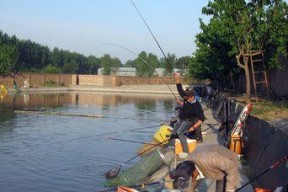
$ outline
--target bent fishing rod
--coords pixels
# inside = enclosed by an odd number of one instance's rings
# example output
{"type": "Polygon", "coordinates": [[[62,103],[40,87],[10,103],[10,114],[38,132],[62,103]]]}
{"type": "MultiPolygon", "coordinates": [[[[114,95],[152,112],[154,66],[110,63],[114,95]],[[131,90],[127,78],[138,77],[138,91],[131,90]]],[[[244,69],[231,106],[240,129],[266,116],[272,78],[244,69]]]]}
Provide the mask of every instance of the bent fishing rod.
{"type": "MultiPolygon", "coordinates": [[[[166,55],[163,50],[155,36],[150,28],[148,24],[144,18],[134,2],[132,1],[134,0],[131,0],[131,2],[141,18],[145,25],[149,31],[154,40],[159,48],[164,57],[166,61],[169,65],[170,66],[172,66],[169,60],[166,56],[166,55]]],[[[177,100],[176,96],[175,99],[177,100]]]]}
{"type": "MultiPolygon", "coordinates": [[[[175,94],[174,93],[171,88],[163,77],[164,76],[162,76],[156,71],[154,67],[141,57],[139,56],[137,57],[143,62],[154,71],[155,71],[155,72],[158,76],[165,84],[168,88],[174,97],[176,101],[177,99],[177,98],[175,94]]],[[[127,48],[118,44],[112,43],[104,43],[107,45],[112,45],[123,49],[135,55],[136,56],[138,55],[130,49],[127,48]]]]}
{"type": "Polygon", "coordinates": [[[170,63],[163,50],[156,38],[153,33],[148,24],[140,12],[135,3],[131,0],[131,2],[141,18],[144,23],[152,36],[160,50],[166,60],[169,65],[170,65],[170,63]]]}

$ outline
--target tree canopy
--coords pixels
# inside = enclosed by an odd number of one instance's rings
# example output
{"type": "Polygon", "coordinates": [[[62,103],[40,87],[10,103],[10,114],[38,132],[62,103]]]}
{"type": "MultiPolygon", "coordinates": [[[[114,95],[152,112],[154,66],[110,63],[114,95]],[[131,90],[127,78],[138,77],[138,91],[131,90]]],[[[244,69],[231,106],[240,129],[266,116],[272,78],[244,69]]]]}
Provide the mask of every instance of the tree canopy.
{"type": "MultiPolygon", "coordinates": [[[[160,58],[160,61],[154,53],[147,53],[144,51],[140,52],[134,60],[128,60],[124,66],[117,57],[113,58],[108,54],[104,54],[100,59],[90,54],[88,57],[78,53],[60,49],[56,47],[52,50],[47,47],[31,41],[32,40],[20,40],[15,36],[10,37],[10,36],[0,30],[0,75],[8,75],[12,73],[25,72],[34,72],[57,73],[80,74],[97,74],[99,68],[103,68],[103,75],[115,75],[120,67],[135,67],[137,70],[137,74],[141,76],[153,76],[156,68],[163,66],[166,70],[171,72],[176,65],[174,64],[177,60],[175,54],[168,54],[169,60],[174,65],[169,66],[164,59],[160,58]]],[[[189,55],[188,57],[178,59],[181,60],[182,66],[188,66],[189,55]]]]}
{"type": "Polygon", "coordinates": [[[226,1],[224,0],[214,0],[209,2],[202,10],[203,14],[210,16],[210,22],[204,23],[200,18],[200,26],[201,32],[196,37],[197,50],[192,57],[191,63],[189,68],[190,74],[197,78],[203,79],[207,78],[218,82],[223,87],[229,87],[236,88],[234,84],[243,71],[237,64],[236,57],[240,52],[247,53],[252,50],[263,50],[267,68],[280,68],[281,66],[278,61],[279,56],[287,56],[288,40],[288,18],[288,8],[287,3],[282,0],[252,0],[248,2],[243,0],[226,1]]]}
{"type": "Polygon", "coordinates": [[[65,73],[88,74],[96,74],[99,67],[101,67],[100,63],[100,59],[93,56],[89,56],[87,57],[83,55],[78,53],[60,49],[56,47],[52,51],[46,46],[41,45],[30,40],[20,40],[15,36],[10,37],[10,36],[0,30],[0,75],[8,75],[12,73],[25,72],[35,72],[58,73],[65,73]]]}

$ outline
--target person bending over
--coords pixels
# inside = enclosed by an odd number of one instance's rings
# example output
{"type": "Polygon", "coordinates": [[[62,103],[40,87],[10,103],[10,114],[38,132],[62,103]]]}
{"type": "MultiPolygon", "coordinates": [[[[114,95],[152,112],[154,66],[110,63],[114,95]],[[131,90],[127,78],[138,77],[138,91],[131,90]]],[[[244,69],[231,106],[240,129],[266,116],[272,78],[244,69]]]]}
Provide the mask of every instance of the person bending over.
{"type": "Polygon", "coordinates": [[[239,163],[238,159],[237,154],[221,145],[216,144],[200,145],[191,153],[189,155],[186,161],[179,163],[173,171],[171,171],[170,176],[173,180],[173,185],[174,189],[183,189],[180,191],[187,191],[191,192],[195,190],[201,181],[207,177],[208,178],[216,181],[216,192],[234,192],[239,184],[240,179],[239,168],[238,170],[239,163]]]}

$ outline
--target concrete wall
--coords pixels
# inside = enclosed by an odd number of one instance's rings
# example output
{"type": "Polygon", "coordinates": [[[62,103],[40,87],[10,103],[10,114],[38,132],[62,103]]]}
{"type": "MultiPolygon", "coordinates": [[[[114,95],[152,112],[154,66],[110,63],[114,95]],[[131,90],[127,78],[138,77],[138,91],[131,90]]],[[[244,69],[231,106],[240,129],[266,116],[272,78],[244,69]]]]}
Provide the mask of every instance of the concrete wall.
{"type": "MultiPolygon", "coordinates": [[[[52,81],[58,84],[63,84],[67,86],[74,85],[100,86],[111,86],[132,85],[155,84],[174,84],[174,79],[171,77],[133,77],[129,76],[95,75],[87,75],[65,74],[47,74],[25,73],[21,73],[23,74],[18,74],[13,77],[15,78],[9,77],[0,77],[0,84],[4,84],[6,87],[11,88],[13,87],[13,81],[14,79],[18,87],[23,87],[25,79],[28,79],[29,83],[30,83],[31,87],[40,87],[48,81],[52,81]]],[[[188,84],[192,83],[201,84],[207,84],[207,81],[193,81],[186,79],[182,79],[183,84],[188,84]]]]}
{"type": "MultiPolygon", "coordinates": [[[[258,175],[274,164],[282,158],[288,155],[288,119],[281,121],[286,124],[285,128],[280,126],[269,123],[255,117],[250,117],[247,122],[243,141],[245,147],[244,154],[250,169],[249,173],[250,177],[254,177],[258,175]]],[[[279,165],[279,167],[275,167],[265,174],[257,179],[256,187],[258,184],[262,187],[275,189],[278,186],[282,186],[288,183],[288,165],[287,161],[279,165]]]]}
{"type": "MultiPolygon", "coordinates": [[[[250,179],[254,178],[259,175],[282,158],[288,155],[288,118],[275,121],[276,122],[267,122],[250,115],[247,120],[243,129],[243,135],[242,140],[244,148],[243,149],[243,153],[244,157],[242,161],[243,165],[248,167],[245,170],[250,179]]],[[[275,189],[276,187],[285,185],[288,181],[288,164],[286,160],[278,166],[270,170],[253,182],[254,187],[261,187],[275,189]]],[[[243,106],[238,103],[225,99],[224,97],[218,96],[213,109],[214,114],[220,122],[224,122],[228,119],[234,122],[238,116],[243,106]]],[[[223,129],[222,134],[227,137],[227,130],[223,129]]]]}
{"type": "MultiPolygon", "coordinates": [[[[109,82],[111,82],[111,85],[113,81],[110,76],[105,78],[102,77],[104,76],[96,75],[78,75],[79,80],[78,84],[76,81],[73,81],[72,85],[94,85],[103,86],[109,82]]],[[[78,76],[76,75],[75,75],[76,77],[78,76]]]]}
{"type": "Polygon", "coordinates": [[[5,85],[9,88],[13,87],[13,80],[15,81],[18,87],[23,87],[24,83],[25,80],[27,79],[29,83],[32,87],[35,87],[42,86],[45,82],[52,81],[58,84],[72,85],[72,75],[68,74],[48,74],[26,73],[16,74],[13,78],[11,77],[1,77],[0,75],[0,85],[1,83],[5,85]]]}

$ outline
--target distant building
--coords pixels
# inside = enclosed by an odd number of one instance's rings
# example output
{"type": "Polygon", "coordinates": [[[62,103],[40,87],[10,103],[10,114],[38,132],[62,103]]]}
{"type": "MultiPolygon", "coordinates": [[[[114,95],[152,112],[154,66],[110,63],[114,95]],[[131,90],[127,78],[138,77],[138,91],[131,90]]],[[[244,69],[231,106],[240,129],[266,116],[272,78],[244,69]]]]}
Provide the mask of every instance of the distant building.
{"type": "MultiPolygon", "coordinates": [[[[118,69],[115,75],[118,76],[137,76],[137,72],[136,68],[132,67],[122,67],[118,69]]],[[[154,75],[164,76],[165,69],[163,68],[156,68],[155,71],[154,75]]],[[[184,73],[182,74],[186,74],[187,70],[188,69],[180,69],[182,70],[178,69],[174,69],[174,72],[178,72],[180,71],[184,73]]],[[[104,69],[103,68],[99,68],[98,71],[98,75],[102,75],[104,71],[104,69]]]]}
{"type": "MultiPolygon", "coordinates": [[[[118,76],[136,76],[137,72],[136,68],[130,67],[122,67],[118,69],[115,75],[118,76]]],[[[98,75],[102,75],[104,73],[104,69],[103,68],[99,68],[98,71],[98,75]]]]}

